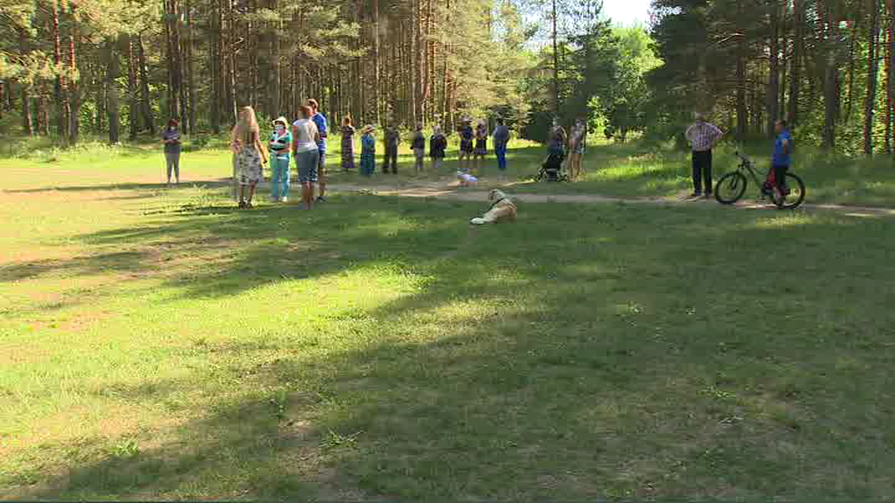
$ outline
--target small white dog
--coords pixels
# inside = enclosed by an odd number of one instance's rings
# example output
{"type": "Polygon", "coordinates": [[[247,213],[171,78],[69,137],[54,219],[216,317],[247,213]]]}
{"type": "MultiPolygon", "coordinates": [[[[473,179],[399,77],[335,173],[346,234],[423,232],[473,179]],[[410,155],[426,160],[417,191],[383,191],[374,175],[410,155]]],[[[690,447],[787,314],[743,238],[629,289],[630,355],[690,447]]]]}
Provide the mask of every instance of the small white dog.
{"type": "Polygon", "coordinates": [[[480,225],[488,223],[494,223],[511,222],[515,221],[517,214],[517,207],[506,194],[499,190],[495,189],[490,191],[489,196],[489,200],[492,204],[488,211],[482,217],[472,218],[471,223],[475,225],[480,225]]]}
{"type": "Polygon", "coordinates": [[[477,184],[478,180],[475,176],[469,174],[461,171],[457,171],[457,177],[461,186],[465,187],[474,186],[477,184]]]}

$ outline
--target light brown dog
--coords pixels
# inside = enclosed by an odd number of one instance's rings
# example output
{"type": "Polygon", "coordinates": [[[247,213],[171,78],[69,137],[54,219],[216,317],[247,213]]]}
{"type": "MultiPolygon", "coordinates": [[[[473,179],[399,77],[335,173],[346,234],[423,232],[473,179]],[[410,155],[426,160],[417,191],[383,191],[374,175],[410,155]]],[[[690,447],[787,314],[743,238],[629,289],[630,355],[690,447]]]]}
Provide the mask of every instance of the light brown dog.
{"type": "Polygon", "coordinates": [[[482,217],[472,218],[471,223],[477,225],[482,225],[488,223],[495,223],[512,222],[516,220],[517,214],[517,207],[506,194],[499,190],[495,189],[490,191],[488,200],[492,203],[490,208],[482,217]]]}

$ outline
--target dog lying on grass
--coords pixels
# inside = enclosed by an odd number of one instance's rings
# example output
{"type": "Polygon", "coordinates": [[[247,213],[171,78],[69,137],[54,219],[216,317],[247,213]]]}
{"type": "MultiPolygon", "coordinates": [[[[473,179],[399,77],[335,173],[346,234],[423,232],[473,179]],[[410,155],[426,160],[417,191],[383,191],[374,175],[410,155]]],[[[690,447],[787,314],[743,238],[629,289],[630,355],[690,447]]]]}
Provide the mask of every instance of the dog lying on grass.
{"type": "Polygon", "coordinates": [[[489,196],[489,200],[492,204],[488,211],[481,217],[473,218],[470,222],[475,225],[482,225],[488,223],[496,223],[511,222],[515,221],[517,214],[517,207],[506,194],[499,190],[495,189],[490,191],[489,196]]]}

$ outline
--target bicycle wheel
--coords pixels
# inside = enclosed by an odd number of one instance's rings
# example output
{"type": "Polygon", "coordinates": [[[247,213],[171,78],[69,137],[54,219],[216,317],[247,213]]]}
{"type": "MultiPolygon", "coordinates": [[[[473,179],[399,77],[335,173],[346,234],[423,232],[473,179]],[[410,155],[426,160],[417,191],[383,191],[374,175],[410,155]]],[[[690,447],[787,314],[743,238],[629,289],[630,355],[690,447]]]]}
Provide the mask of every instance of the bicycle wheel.
{"type": "Polygon", "coordinates": [[[736,203],[743,195],[746,189],[748,183],[746,177],[738,171],[734,171],[726,174],[715,184],[715,197],[718,202],[722,204],[728,205],[736,203]]]}
{"type": "Polygon", "coordinates": [[[781,198],[778,191],[774,189],[774,201],[777,207],[781,209],[794,209],[801,205],[805,197],[805,186],[802,180],[798,176],[791,173],[787,173],[785,179],[785,183],[786,191],[781,198]]]}

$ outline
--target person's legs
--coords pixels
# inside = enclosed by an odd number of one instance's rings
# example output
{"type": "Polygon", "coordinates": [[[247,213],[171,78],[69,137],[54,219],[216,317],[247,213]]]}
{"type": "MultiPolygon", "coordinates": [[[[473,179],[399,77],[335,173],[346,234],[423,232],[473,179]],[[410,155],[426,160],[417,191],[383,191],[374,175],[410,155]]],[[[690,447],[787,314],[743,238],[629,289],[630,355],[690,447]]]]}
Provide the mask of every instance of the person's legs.
{"type": "Polygon", "coordinates": [[[785,181],[786,174],[788,170],[788,166],[781,166],[775,165],[773,168],[774,171],[775,183],[776,188],[783,194],[786,195],[786,186],[785,181]]]}
{"type": "Polygon", "coordinates": [[[281,201],[286,202],[288,199],[291,184],[290,165],[290,160],[288,155],[279,160],[281,171],[282,184],[280,190],[281,201]]]}
{"type": "Polygon", "coordinates": [[[383,156],[382,169],[384,174],[388,174],[389,158],[390,153],[388,147],[384,148],[383,156]]]}
{"type": "Polygon", "coordinates": [[[256,187],[256,183],[251,183],[249,186],[249,191],[247,201],[246,200],[247,205],[251,206],[256,187]]]}
{"type": "Polygon", "coordinates": [[[173,168],[173,153],[167,152],[165,154],[166,162],[167,184],[171,184],[171,180],[173,168]]]}
{"type": "Polygon", "coordinates": [[[692,151],[692,180],[694,188],[694,195],[701,195],[701,178],[702,156],[702,152],[692,151]]]}
{"type": "Polygon", "coordinates": [[[313,150],[308,152],[310,169],[309,178],[309,188],[308,209],[312,209],[312,204],[315,200],[314,187],[315,183],[319,184],[320,188],[320,195],[317,200],[318,202],[322,201],[325,184],[322,177],[320,175],[320,160],[322,153],[318,150],[313,150]]]}
{"type": "Polygon", "coordinates": [[[175,181],[178,185],[179,183],[179,167],[180,153],[179,151],[174,154],[174,165],[175,181]]]}
{"type": "Polygon", "coordinates": [[[281,175],[280,160],[274,153],[270,159],[271,174],[270,179],[270,198],[272,202],[278,202],[280,199],[281,175]]]}
{"type": "Polygon", "coordinates": [[[703,163],[704,192],[707,196],[711,195],[713,190],[712,165],[712,151],[710,150],[705,153],[705,157],[703,163]]]}
{"type": "Polygon", "coordinates": [[[302,201],[309,210],[312,206],[312,197],[311,184],[308,182],[301,182],[302,192],[302,201]]]}
{"type": "Polygon", "coordinates": [[[316,176],[319,180],[318,184],[319,186],[319,193],[318,202],[322,202],[325,198],[326,177],[325,162],[325,150],[318,150],[317,167],[316,172],[316,176]]]}

